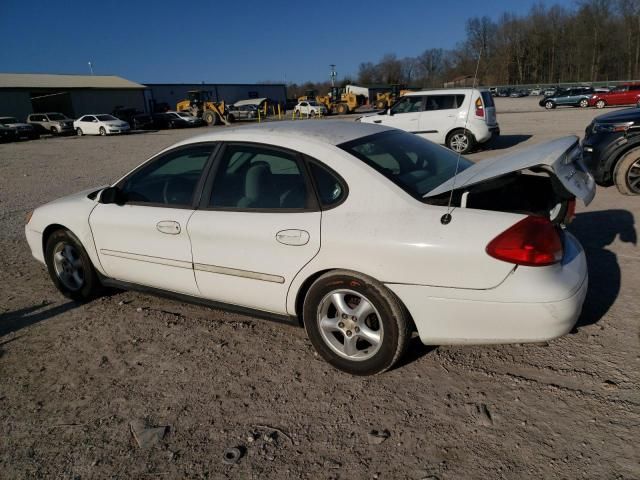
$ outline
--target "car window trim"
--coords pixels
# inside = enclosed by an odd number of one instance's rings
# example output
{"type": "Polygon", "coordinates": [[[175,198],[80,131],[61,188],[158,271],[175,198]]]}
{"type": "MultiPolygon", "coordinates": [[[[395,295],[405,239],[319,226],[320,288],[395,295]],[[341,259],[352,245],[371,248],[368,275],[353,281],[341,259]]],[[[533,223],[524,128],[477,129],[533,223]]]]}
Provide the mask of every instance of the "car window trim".
{"type": "Polygon", "coordinates": [[[112,186],[122,189],[127,180],[152,162],[156,161],[170,154],[195,147],[208,146],[213,146],[212,151],[206,161],[195,188],[193,198],[190,205],[176,205],[154,202],[141,202],[137,201],[125,202],[123,205],[183,209],[194,210],[198,209],[206,178],[211,168],[216,155],[221,146],[219,142],[207,141],[209,142],[198,142],[180,146],[157,154],[141,164],[112,186]]]}
{"type": "Polygon", "coordinates": [[[321,208],[317,192],[303,154],[297,151],[276,145],[257,142],[233,141],[226,141],[221,143],[207,176],[198,207],[199,210],[206,211],[244,212],[249,213],[295,213],[316,212],[321,211],[321,208]],[[307,206],[304,208],[248,208],[226,207],[213,207],[209,205],[214,183],[219,171],[226,149],[235,145],[262,148],[269,150],[278,151],[297,158],[302,166],[301,172],[304,179],[307,192],[306,197],[306,202],[307,206]]]}

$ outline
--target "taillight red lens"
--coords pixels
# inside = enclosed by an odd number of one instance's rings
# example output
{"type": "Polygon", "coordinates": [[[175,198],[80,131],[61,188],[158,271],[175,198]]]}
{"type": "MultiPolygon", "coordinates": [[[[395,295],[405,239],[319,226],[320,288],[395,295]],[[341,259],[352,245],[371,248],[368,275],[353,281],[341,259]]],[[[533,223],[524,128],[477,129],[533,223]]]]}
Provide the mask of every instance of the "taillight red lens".
{"type": "Polygon", "coordinates": [[[486,247],[486,252],[491,256],[497,259],[511,263],[528,266],[542,266],[554,264],[561,260],[563,255],[562,241],[556,228],[547,218],[528,216],[505,231],[492,240],[486,247]]]}
{"type": "Polygon", "coordinates": [[[475,115],[479,117],[484,118],[484,108],[481,97],[478,97],[475,102],[475,115]]]}

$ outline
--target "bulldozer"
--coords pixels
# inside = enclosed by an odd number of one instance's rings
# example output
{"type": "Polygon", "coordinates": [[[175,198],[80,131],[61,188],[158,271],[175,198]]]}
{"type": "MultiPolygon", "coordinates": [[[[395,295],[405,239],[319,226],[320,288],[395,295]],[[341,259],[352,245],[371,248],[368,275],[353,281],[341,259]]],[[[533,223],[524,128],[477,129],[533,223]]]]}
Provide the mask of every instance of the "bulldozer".
{"type": "Polygon", "coordinates": [[[390,107],[402,96],[412,90],[408,90],[406,85],[394,84],[389,91],[377,94],[376,97],[375,109],[386,109],[390,107]]]}
{"type": "Polygon", "coordinates": [[[364,96],[358,95],[352,92],[348,92],[343,88],[333,86],[327,95],[316,97],[316,101],[324,105],[330,113],[337,114],[342,114],[353,113],[355,109],[364,104],[366,100],[364,96]]]}
{"type": "Polygon", "coordinates": [[[224,101],[218,102],[211,101],[209,95],[206,91],[198,90],[192,90],[188,92],[188,98],[177,103],[176,110],[190,113],[195,116],[204,120],[208,125],[229,124],[227,116],[227,110],[224,101]]]}
{"type": "Polygon", "coordinates": [[[313,100],[317,99],[316,98],[317,91],[315,90],[307,90],[306,92],[305,90],[305,95],[298,97],[298,102],[313,100]]]}

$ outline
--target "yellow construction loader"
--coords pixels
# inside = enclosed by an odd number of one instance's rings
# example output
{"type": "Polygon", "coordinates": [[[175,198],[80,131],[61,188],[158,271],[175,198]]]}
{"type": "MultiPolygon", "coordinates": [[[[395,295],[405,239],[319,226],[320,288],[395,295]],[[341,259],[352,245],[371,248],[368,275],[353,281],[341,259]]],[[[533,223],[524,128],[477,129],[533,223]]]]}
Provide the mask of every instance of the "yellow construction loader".
{"type": "Polygon", "coordinates": [[[366,100],[364,97],[351,92],[347,92],[345,88],[335,87],[331,87],[331,91],[326,95],[316,97],[316,101],[326,106],[328,112],[335,114],[344,114],[353,113],[355,109],[364,104],[366,100]]]}
{"type": "Polygon", "coordinates": [[[195,116],[204,120],[208,125],[229,124],[227,116],[227,110],[224,101],[218,102],[214,102],[210,100],[209,95],[206,91],[198,90],[193,90],[188,92],[188,98],[179,102],[176,107],[176,111],[182,111],[190,113],[195,116]]]}
{"type": "Polygon", "coordinates": [[[378,109],[385,109],[389,108],[402,96],[412,90],[407,89],[405,85],[395,84],[391,86],[391,90],[381,93],[377,93],[376,97],[375,108],[378,109]]]}

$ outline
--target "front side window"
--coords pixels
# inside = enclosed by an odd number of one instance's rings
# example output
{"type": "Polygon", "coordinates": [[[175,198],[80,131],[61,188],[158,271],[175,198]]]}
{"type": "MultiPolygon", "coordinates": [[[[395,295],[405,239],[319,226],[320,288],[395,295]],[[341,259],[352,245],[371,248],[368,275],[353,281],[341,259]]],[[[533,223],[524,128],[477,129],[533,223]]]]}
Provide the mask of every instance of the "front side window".
{"type": "Polygon", "coordinates": [[[472,165],[470,161],[447,149],[411,133],[400,131],[388,131],[361,138],[338,146],[385,176],[412,196],[419,198],[454,176],[459,158],[458,172],[462,171],[472,165]]]}
{"type": "Polygon", "coordinates": [[[125,201],[129,203],[147,203],[186,207],[192,204],[197,184],[213,149],[213,145],[203,145],[180,149],[162,156],[145,165],[125,180],[121,188],[124,194],[125,201]]]}
{"type": "Polygon", "coordinates": [[[402,98],[391,108],[391,112],[394,114],[408,113],[415,112],[420,112],[422,109],[422,96],[407,96],[402,98]]]}
{"type": "Polygon", "coordinates": [[[308,189],[302,166],[296,155],[266,147],[243,145],[228,145],[222,156],[213,185],[209,204],[211,208],[252,209],[305,209],[308,203],[308,189]]]}

